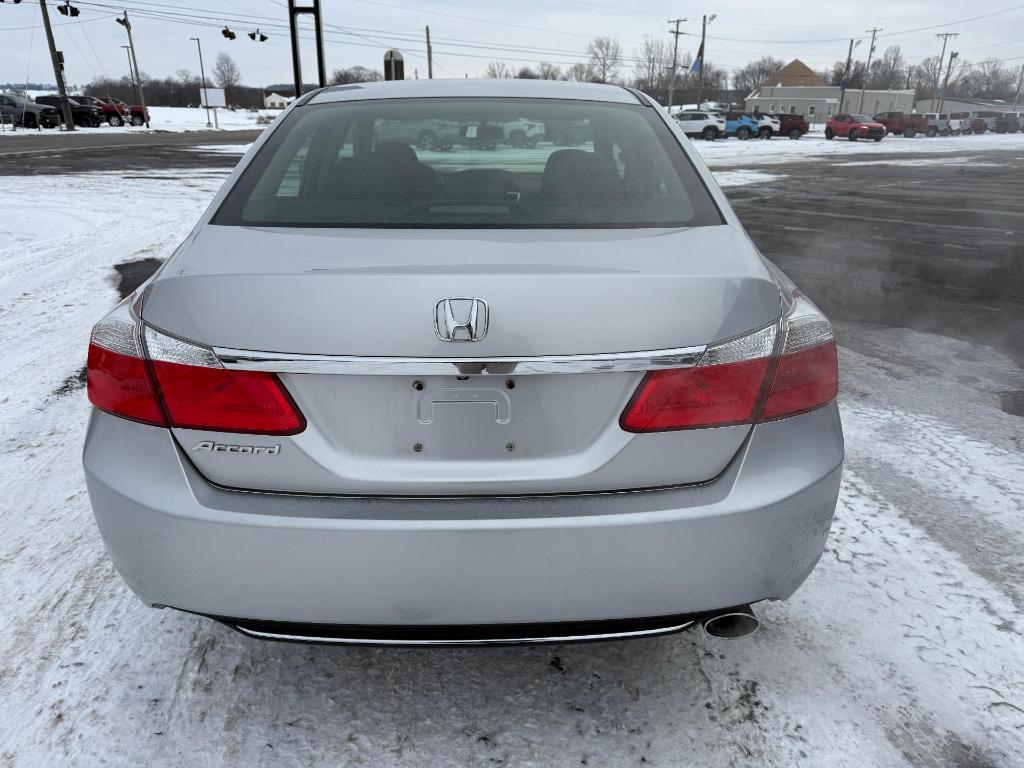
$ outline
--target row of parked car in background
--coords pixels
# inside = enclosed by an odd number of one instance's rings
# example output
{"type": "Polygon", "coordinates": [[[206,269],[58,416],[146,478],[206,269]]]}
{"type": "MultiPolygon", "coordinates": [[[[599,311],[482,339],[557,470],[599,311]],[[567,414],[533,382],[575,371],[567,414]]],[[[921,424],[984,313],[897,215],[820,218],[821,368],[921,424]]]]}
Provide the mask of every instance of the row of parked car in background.
{"type": "MultiPolygon", "coordinates": [[[[865,115],[846,113],[831,116],[825,125],[824,132],[826,140],[838,137],[855,141],[861,139],[881,140],[890,134],[912,138],[918,135],[930,137],[937,136],[980,134],[987,132],[1002,133],[1018,133],[1021,129],[1021,115],[1017,112],[977,111],[978,112],[924,113],[885,112],[871,117],[865,115]]],[[[809,131],[810,125],[803,115],[730,112],[721,113],[703,110],[685,110],[672,115],[688,136],[711,140],[732,137],[742,139],[787,136],[792,139],[798,139],[809,131]]]]}
{"type": "MultiPolygon", "coordinates": [[[[120,100],[109,97],[85,96],[68,97],[72,120],[78,127],[97,127],[105,123],[114,126],[130,125],[141,126],[148,120],[148,112],[138,105],[130,105],[120,100]]],[[[16,127],[33,128],[57,128],[64,120],[59,95],[41,95],[32,100],[16,94],[0,93],[0,122],[16,127]]]]}
{"type": "Polygon", "coordinates": [[[742,140],[753,138],[771,138],[777,135],[787,136],[792,139],[798,139],[809,131],[810,125],[802,115],[784,113],[780,114],[729,112],[722,113],[696,110],[684,110],[673,115],[686,135],[711,140],[720,138],[735,137],[742,140]]]}
{"type": "Polygon", "coordinates": [[[988,132],[1001,133],[1018,133],[1021,129],[1021,114],[1017,112],[983,111],[963,112],[910,114],[902,112],[885,112],[874,116],[874,120],[884,126],[888,132],[910,138],[920,134],[930,137],[939,136],[981,134],[988,132]]]}

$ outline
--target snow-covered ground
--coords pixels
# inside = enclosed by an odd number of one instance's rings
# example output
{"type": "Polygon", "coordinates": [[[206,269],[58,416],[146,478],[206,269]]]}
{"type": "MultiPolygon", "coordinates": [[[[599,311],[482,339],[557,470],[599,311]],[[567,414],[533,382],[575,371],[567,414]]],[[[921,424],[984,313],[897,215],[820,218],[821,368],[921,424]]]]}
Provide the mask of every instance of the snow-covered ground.
{"type": "MultiPolygon", "coordinates": [[[[198,108],[160,107],[147,107],[150,114],[150,128],[126,126],[113,127],[105,123],[95,128],[80,129],[83,133],[107,135],[123,133],[143,133],[149,131],[185,132],[213,130],[207,127],[207,110],[198,108]]],[[[217,122],[220,130],[261,129],[280,114],[280,110],[240,110],[216,109],[217,122]]],[[[49,136],[65,133],[54,130],[22,130],[12,133],[8,125],[0,136],[26,135],[49,136]]],[[[212,124],[214,110],[210,110],[210,119],[212,124]]]]}
{"type": "MultiPolygon", "coordinates": [[[[5,178],[4,185],[18,190],[0,210],[0,405],[4,437],[0,457],[0,586],[0,764],[6,768],[51,768],[58,765],[231,766],[663,765],[726,766],[1024,766],[1024,467],[1019,420],[999,411],[995,392],[1021,388],[1019,369],[991,349],[905,330],[842,326],[843,391],[841,402],[848,443],[847,472],[827,553],[804,587],[788,603],[762,605],[763,631],[742,641],[713,641],[696,632],[653,640],[580,646],[424,651],[328,648],[258,643],[197,617],[145,608],[132,596],[107,561],[89,508],[78,458],[89,408],[80,382],[89,326],[116,301],[111,264],[167,255],[206,205],[226,171],[188,171],[187,175],[153,172],[124,179],[118,195],[96,194],[96,175],[5,178]]],[[[735,144],[741,152],[802,151],[803,141],[735,144]]],[[[879,146],[843,143],[828,146],[876,151],[879,146]]]]}

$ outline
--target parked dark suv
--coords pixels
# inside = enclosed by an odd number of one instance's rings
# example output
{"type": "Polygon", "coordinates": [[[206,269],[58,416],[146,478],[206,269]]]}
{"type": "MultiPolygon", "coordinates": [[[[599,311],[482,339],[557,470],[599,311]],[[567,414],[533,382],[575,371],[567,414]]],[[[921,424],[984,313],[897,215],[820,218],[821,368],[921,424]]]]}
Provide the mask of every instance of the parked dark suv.
{"type": "MultiPolygon", "coordinates": [[[[76,125],[82,127],[98,127],[104,119],[101,109],[79,103],[74,99],[68,99],[73,121],[76,125]]],[[[35,97],[35,103],[56,108],[60,122],[64,122],[60,98],[56,95],[44,95],[35,97]]]]}
{"type": "Polygon", "coordinates": [[[6,123],[27,128],[55,128],[59,123],[58,111],[51,106],[41,105],[20,96],[9,94],[0,94],[0,120],[6,123]]]}
{"type": "Polygon", "coordinates": [[[996,125],[995,129],[997,133],[1018,133],[1021,129],[1021,122],[1018,113],[1008,112],[996,119],[996,125]]]}

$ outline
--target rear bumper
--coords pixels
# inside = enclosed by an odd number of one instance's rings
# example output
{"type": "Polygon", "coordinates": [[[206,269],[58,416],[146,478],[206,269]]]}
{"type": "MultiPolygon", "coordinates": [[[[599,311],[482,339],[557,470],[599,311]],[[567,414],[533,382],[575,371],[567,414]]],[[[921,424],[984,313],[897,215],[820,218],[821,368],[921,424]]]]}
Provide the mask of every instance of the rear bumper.
{"type": "Polygon", "coordinates": [[[704,485],[661,490],[569,496],[482,498],[359,498],[283,495],[225,490],[207,483],[180,452],[168,431],[94,412],[86,439],[84,462],[91,503],[108,553],[127,583],[145,602],[233,620],[357,626],[420,627],[581,622],[661,617],[680,618],[727,606],[787,597],[804,581],[822,553],[835,508],[843,460],[842,432],[835,403],[811,413],[758,427],[721,477],[704,485]]]}

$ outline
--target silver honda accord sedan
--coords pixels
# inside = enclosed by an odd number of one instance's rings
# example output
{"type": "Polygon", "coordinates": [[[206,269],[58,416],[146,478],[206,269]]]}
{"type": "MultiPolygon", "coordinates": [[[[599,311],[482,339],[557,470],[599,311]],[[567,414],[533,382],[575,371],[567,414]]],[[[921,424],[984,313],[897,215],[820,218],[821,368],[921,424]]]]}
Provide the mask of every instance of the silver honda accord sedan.
{"type": "Polygon", "coordinates": [[[836,504],[844,453],[838,408],[836,347],[830,322],[751,242],[715,181],[674,121],[649,96],[623,87],[562,82],[457,80],[377,83],[324,88],[299,98],[250,148],[196,226],[154,277],[93,327],[88,356],[88,394],[94,406],[84,448],[85,472],[94,513],[111,560],[143,603],[209,616],[253,637],[313,642],[419,644],[557,641],[651,635],[702,624],[713,636],[739,636],[757,627],[750,603],[789,598],[822,555],[836,504]]]}

